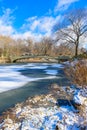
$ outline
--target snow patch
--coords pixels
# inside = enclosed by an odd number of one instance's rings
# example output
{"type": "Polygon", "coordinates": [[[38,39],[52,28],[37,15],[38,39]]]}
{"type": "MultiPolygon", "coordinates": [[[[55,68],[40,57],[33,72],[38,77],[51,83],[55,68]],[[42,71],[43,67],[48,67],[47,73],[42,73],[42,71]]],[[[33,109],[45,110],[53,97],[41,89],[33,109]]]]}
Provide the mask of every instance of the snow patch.
{"type": "Polygon", "coordinates": [[[81,89],[79,91],[78,89],[74,95],[74,98],[73,99],[76,104],[81,105],[83,104],[86,99],[87,101],[87,90],[81,89]],[[84,93],[84,91],[85,91],[85,92],[84,93]]]}
{"type": "Polygon", "coordinates": [[[57,73],[57,70],[52,70],[46,69],[48,70],[43,70],[47,73],[45,74],[53,75],[57,75],[58,71],[57,73]]]}

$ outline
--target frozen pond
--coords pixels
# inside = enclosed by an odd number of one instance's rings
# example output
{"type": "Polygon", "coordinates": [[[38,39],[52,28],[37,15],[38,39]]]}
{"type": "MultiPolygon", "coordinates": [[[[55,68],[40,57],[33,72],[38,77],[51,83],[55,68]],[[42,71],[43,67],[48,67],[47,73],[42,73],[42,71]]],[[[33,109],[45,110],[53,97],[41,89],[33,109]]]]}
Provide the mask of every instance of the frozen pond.
{"type": "Polygon", "coordinates": [[[50,84],[55,83],[59,83],[61,87],[65,80],[64,79],[63,70],[62,72],[63,65],[54,63],[53,64],[45,63],[27,63],[25,64],[20,64],[2,65],[0,67],[0,112],[14,105],[15,103],[23,101],[30,96],[38,95],[41,94],[48,93],[50,84]],[[63,82],[62,81],[63,79],[63,82]]]}

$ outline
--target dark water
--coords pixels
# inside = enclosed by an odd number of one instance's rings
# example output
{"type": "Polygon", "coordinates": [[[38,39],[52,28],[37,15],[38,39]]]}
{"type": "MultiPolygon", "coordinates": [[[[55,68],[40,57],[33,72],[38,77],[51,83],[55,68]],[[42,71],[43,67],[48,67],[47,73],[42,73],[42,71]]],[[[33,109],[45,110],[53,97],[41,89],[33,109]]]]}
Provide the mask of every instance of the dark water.
{"type": "Polygon", "coordinates": [[[50,89],[50,85],[53,83],[58,83],[61,87],[62,85],[65,86],[70,84],[64,75],[61,65],[57,64],[53,64],[33,63],[34,64],[30,64],[8,65],[9,66],[3,65],[5,66],[0,66],[0,80],[1,86],[0,86],[2,90],[5,90],[10,84],[12,80],[14,89],[4,92],[0,93],[0,113],[1,113],[10,107],[13,107],[16,103],[21,102],[27,99],[28,97],[36,95],[44,94],[48,93],[50,89]],[[19,85],[24,79],[25,83],[26,84],[18,88],[14,88],[17,87],[14,85],[19,85]],[[27,81],[28,79],[29,77],[29,81],[27,81]],[[21,72],[20,73],[20,74],[17,73],[21,72]],[[7,73],[9,72],[10,74],[7,73]],[[9,84],[6,84],[7,83],[9,84]]]}

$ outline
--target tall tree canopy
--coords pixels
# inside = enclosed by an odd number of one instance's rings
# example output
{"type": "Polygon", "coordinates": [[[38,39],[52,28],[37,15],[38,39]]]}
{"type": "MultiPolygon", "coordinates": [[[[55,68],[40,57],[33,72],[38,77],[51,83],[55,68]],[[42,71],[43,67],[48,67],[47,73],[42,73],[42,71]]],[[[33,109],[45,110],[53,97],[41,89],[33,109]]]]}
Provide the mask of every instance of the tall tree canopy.
{"type": "Polygon", "coordinates": [[[57,24],[56,28],[54,29],[57,29],[57,34],[56,32],[57,36],[57,40],[62,41],[60,42],[65,43],[69,45],[70,46],[74,45],[75,47],[75,57],[77,57],[78,53],[79,44],[81,43],[81,39],[84,37],[85,39],[87,32],[87,10],[85,9],[76,9],[78,10],[74,10],[68,13],[64,16],[64,19],[62,23],[57,24]]]}

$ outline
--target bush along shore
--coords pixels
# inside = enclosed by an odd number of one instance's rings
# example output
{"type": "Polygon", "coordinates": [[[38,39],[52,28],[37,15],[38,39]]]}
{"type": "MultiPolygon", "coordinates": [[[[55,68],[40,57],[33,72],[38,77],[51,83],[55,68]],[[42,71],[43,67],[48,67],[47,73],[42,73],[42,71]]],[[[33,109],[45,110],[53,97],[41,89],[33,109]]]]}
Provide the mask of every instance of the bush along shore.
{"type": "MultiPolygon", "coordinates": [[[[63,86],[61,87],[56,84],[52,84],[49,88],[50,90],[48,94],[46,95],[41,95],[33,97],[28,98],[25,102],[16,104],[14,108],[11,108],[5,112],[4,112],[0,118],[0,130],[87,130],[87,86],[82,84],[82,87],[81,84],[68,86],[63,86]]],[[[75,68],[73,69],[77,69],[75,66],[77,65],[78,67],[78,63],[76,62],[66,65],[70,66],[75,68]]],[[[73,72],[73,82],[77,83],[79,83],[75,81],[77,80],[73,72]]],[[[80,68],[79,66],[79,71],[81,71],[80,68]]],[[[71,78],[69,74],[67,75],[71,78]]],[[[68,71],[66,70],[68,73],[69,71],[68,69],[68,71]]],[[[79,78],[77,74],[76,76],[79,78]]],[[[79,72],[82,73],[84,72],[79,72]]]]}

